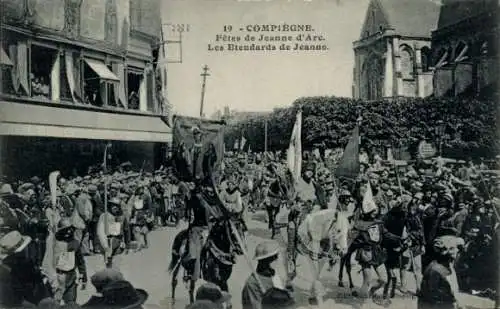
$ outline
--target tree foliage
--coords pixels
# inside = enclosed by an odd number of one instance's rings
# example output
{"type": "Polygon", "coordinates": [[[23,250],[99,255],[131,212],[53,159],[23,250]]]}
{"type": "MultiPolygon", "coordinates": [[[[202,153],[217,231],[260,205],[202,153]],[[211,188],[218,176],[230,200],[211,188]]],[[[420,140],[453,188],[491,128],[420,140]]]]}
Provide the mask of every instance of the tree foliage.
{"type": "Polygon", "coordinates": [[[297,112],[301,107],[303,114],[302,140],[304,149],[311,149],[321,143],[330,148],[345,147],[359,115],[363,118],[361,129],[362,143],[365,147],[386,146],[404,146],[414,150],[418,142],[425,136],[435,142],[442,141],[443,155],[451,157],[482,156],[497,155],[499,143],[497,105],[496,100],[479,100],[467,98],[407,98],[395,100],[365,101],[336,97],[304,97],[296,100],[291,107],[275,109],[269,116],[254,117],[229,127],[226,132],[226,145],[231,145],[244,134],[252,150],[260,151],[264,150],[264,130],[266,120],[268,129],[268,150],[282,150],[287,148],[297,112]]]}

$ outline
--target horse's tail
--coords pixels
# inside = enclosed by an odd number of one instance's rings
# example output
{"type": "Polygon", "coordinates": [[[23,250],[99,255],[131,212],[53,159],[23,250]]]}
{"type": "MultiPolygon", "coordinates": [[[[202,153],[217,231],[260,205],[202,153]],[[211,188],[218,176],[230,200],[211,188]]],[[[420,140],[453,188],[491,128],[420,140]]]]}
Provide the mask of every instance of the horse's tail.
{"type": "Polygon", "coordinates": [[[172,257],[170,263],[168,267],[168,271],[171,273],[177,266],[181,258],[181,254],[180,252],[182,245],[187,238],[188,236],[188,230],[186,229],[178,233],[174,240],[172,248],[172,257]]]}

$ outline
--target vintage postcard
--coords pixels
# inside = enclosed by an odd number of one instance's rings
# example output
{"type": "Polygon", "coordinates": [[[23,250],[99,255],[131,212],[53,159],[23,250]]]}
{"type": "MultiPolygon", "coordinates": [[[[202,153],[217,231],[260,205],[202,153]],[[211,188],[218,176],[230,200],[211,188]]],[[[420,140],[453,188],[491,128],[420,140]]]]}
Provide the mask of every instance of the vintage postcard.
{"type": "Polygon", "coordinates": [[[498,0],[0,0],[0,278],[0,308],[290,309],[433,308],[475,309],[500,308],[500,208],[499,51],[498,0]]]}

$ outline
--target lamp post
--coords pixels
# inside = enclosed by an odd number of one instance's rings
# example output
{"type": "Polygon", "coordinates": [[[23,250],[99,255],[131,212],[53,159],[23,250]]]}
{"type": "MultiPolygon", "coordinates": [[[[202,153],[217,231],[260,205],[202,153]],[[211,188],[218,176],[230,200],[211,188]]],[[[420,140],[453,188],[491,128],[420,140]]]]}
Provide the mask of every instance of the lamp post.
{"type": "MultiPolygon", "coordinates": [[[[107,190],[108,184],[107,169],[108,149],[112,147],[111,143],[109,143],[105,145],[103,162],[104,180],[104,212],[105,216],[107,216],[108,208],[108,188],[107,190]]],[[[108,246],[110,246],[109,237],[108,239],[109,230],[108,221],[106,217],[104,221],[106,238],[108,243],[108,246]]],[[[106,251],[104,255],[106,265],[108,265],[108,257],[106,251]]]]}
{"type": "Polygon", "coordinates": [[[440,119],[437,123],[436,130],[436,134],[439,139],[439,156],[442,157],[442,143],[446,128],[446,124],[441,120],[440,119]]]}

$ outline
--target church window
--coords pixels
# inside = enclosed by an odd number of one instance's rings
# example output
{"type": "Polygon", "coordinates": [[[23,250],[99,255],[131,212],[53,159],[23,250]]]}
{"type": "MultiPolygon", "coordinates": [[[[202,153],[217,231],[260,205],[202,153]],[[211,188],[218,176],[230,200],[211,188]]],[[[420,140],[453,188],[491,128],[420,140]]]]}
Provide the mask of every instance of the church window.
{"type": "Polygon", "coordinates": [[[422,71],[425,72],[429,72],[431,64],[430,63],[430,49],[426,47],[423,47],[421,50],[421,59],[422,71]]]}
{"type": "Polygon", "coordinates": [[[413,56],[412,52],[410,48],[406,46],[403,46],[400,51],[401,67],[401,71],[403,79],[413,79],[414,77],[414,65],[413,56]]]}

